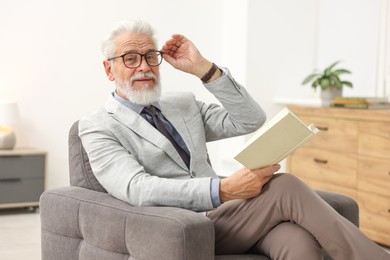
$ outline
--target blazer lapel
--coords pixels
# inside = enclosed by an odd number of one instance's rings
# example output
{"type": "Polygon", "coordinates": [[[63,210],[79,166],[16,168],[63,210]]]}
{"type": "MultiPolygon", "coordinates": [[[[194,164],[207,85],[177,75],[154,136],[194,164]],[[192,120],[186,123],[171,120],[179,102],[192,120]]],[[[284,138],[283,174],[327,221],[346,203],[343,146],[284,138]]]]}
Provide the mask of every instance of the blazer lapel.
{"type": "MultiPolygon", "coordinates": [[[[193,156],[192,151],[194,151],[194,147],[191,135],[183,117],[181,116],[173,106],[167,103],[161,102],[160,103],[162,113],[175,128],[180,135],[184,141],[187,147],[190,152],[190,157],[192,157],[193,156]]],[[[193,161],[191,158],[190,163],[190,168],[192,168],[192,165],[193,161]]]]}
{"type": "Polygon", "coordinates": [[[154,144],[156,146],[161,149],[184,169],[189,170],[185,164],[176,150],[169,140],[164,136],[148,122],[142,117],[138,114],[129,108],[121,104],[112,97],[110,97],[105,106],[106,109],[112,116],[114,118],[133,131],[143,138],[154,144]]]}

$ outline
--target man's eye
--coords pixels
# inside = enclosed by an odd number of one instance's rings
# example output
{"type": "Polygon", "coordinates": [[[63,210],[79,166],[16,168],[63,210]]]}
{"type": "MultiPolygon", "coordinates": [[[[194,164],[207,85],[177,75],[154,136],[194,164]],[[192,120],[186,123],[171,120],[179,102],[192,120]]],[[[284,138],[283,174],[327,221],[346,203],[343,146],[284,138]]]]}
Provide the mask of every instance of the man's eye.
{"type": "Polygon", "coordinates": [[[157,59],[155,55],[151,55],[146,57],[148,61],[155,61],[157,59]]]}
{"type": "Polygon", "coordinates": [[[137,55],[126,55],[125,57],[125,61],[128,62],[133,62],[138,60],[138,59],[137,55]]]}

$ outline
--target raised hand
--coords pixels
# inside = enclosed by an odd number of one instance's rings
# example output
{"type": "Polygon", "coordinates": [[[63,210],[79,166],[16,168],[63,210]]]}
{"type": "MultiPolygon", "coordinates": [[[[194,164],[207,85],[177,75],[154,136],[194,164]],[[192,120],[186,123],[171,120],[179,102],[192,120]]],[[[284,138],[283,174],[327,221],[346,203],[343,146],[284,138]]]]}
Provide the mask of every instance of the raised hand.
{"type": "Polygon", "coordinates": [[[174,34],[163,46],[161,50],[164,54],[163,53],[163,58],[170,64],[175,68],[180,70],[194,75],[200,78],[211,68],[212,63],[203,57],[199,51],[191,41],[184,36],[179,34],[174,34]]]}
{"type": "Polygon", "coordinates": [[[236,172],[232,175],[226,178],[221,180],[220,189],[220,198],[221,202],[225,202],[234,199],[248,199],[257,196],[261,193],[262,187],[273,177],[274,173],[280,169],[280,164],[275,165],[259,169],[253,170],[247,169],[249,168],[244,168],[236,172]]]}

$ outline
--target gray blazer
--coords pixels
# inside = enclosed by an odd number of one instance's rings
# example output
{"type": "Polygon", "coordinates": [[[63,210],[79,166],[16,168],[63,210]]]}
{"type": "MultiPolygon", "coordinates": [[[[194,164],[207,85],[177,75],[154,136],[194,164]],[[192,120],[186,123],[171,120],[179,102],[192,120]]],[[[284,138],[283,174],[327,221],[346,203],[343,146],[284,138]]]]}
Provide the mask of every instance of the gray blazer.
{"type": "Polygon", "coordinates": [[[217,178],[216,174],[208,162],[206,142],[249,133],[258,129],[265,122],[265,114],[259,105],[254,101],[243,87],[236,83],[226,68],[224,75],[220,78],[204,86],[219,100],[222,105],[208,104],[195,100],[193,93],[170,93],[161,97],[160,104],[162,113],[172,124],[183,138],[190,152],[191,160],[189,170],[171,143],[142,117],[110,96],[104,107],[89,115],[82,118],[79,123],[79,134],[90,161],[92,169],[96,177],[108,193],[117,198],[137,206],[171,206],[189,209],[196,211],[207,211],[213,208],[210,192],[210,186],[211,178],[217,178]]]}

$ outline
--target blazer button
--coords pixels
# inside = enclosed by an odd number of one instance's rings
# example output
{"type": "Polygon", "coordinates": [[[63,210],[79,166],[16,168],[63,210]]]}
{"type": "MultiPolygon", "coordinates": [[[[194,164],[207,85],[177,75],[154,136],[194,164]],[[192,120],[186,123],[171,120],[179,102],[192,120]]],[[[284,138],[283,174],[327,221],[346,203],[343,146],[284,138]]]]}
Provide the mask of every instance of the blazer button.
{"type": "Polygon", "coordinates": [[[191,175],[192,177],[196,177],[196,173],[193,171],[192,170],[191,175]]]}

